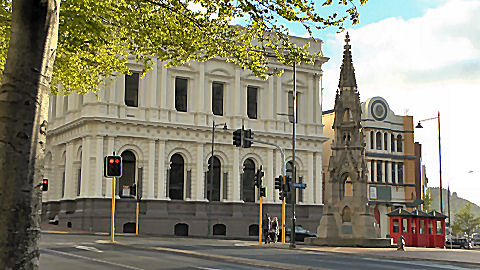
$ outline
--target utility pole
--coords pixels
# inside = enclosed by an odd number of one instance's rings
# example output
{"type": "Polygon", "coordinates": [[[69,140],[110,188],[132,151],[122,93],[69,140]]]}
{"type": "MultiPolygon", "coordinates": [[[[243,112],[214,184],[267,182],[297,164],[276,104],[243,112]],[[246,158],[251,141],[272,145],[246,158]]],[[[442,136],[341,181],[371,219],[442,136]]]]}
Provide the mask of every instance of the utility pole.
{"type": "MultiPolygon", "coordinates": [[[[295,144],[296,138],[295,129],[297,117],[296,109],[297,111],[296,90],[296,64],[294,61],[293,66],[293,115],[292,138],[292,165],[293,169],[292,176],[292,184],[296,183],[296,176],[295,155],[295,144]]],[[[295,226],[296,220],[295,213],[296,193],[296,189],[291,188],[291,192],[293,192],[292,201],[292,221],[291,234],[290,238],[291,242],[290,247],[294,248],[296,247],[295,238],[295,226]]]]}

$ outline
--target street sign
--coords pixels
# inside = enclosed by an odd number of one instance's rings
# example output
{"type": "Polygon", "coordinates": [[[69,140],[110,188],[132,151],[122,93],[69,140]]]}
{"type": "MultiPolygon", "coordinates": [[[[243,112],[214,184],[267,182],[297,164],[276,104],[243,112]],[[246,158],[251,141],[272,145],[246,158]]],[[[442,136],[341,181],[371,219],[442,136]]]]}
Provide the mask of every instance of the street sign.
{"type": "Polygon", "coordinates": [[[293,188],[304,189],[306,188],[306,184],[304,183],[292,183],[292,186],[293,188]]]}

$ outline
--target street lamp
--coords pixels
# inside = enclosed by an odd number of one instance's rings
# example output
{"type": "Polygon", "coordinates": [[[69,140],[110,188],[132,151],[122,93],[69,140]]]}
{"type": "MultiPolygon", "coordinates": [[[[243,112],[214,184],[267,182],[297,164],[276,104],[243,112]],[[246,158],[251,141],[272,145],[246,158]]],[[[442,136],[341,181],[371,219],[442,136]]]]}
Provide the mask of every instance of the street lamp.
{"type": "Polygon", "coordinates": [[[224,123],[215,124],[215,120],[213,120],[212,127],[212,145],[210,163],[210,168],[211,172],[210,173],[210,178],[209,185],[210,187],[207,192],[211,195],[206,197],[211,199],[212,194],[213,176],[214,178],[213,168],[214,150],[215,127],[219,126],[223,125],[223,129],[226,130],[227,130],[227,125],[228,124],[224,123]]]}
{"type": "Polygon", "coordinates": [[[436,117],[420,120],[419,120],[417,125],[416,128],[423,128],[423,127],[420,122],[437,119],[438,121],[438,140],[439,158],[439,167],[440,193],[440,210],[443,215],[443,207],[442,190],[443,192],[442,185],[442,171],[441,152],[441,146],[440,119],[440,112],[438,112],[438,116],[436,117]]]}
{"type": "MultiPolygon", "coordinates": [[[[215,129],[218,125],[219,126],[223,125],[223,129],[227,131],[227,125],[226,123],[222,123],[216,124],[214,119],[213,121],[212,126],[212,141],[210,163],[210,174],[209,183],[207,189],[207,199],[211,200],[212,193],[212,189],[214,173],[213,167],[214,151],[214,147],[215,129]]],[[[210,235],[210,218],[208,218],[208,228],[207,233],[209,237],[210,235]]]]}

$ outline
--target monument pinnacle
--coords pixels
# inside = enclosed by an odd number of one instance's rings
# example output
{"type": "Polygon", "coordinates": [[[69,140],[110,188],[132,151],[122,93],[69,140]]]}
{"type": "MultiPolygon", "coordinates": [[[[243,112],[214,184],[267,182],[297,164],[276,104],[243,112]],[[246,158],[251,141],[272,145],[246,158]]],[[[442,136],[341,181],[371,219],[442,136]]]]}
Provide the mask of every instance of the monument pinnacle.
{"type": "Polygon", "coordinates": [[[355,76],[355,72],[352,61],[351,46],[348,41],[350,41],[348,31],[345,38],[344,52],[343,55],[343,61],[341,67],[340,78],[338,88],[339,86],[340,91],[342,91],[348,89],[356,89],[357,87],[355,76]]]}

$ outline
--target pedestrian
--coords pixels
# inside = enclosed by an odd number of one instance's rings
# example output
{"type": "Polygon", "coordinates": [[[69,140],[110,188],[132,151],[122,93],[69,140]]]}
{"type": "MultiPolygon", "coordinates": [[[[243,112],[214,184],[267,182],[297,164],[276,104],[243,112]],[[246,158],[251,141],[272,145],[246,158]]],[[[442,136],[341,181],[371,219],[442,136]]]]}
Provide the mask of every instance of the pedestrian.
{"type": "Polygon", "coordinates": [[[397,250],[400,250],[405,251],[405,239],[403,235],[400,235],[399,239],[398,237],[397,246],[397,250]]]}
{"type": "Polygon", "coordinates": [[[275,218],[273,219],[271,228],[272,230],[273,242],[276,243],[278,239],[279,232],[279,228],[278,219],[277,217],[273,217],[275,218]]]}
{"type": "Polygon", "coordinates": [[[263,229],[265,237],[265,244],[268,244],[271,239],[269,239],[269,234],[271,226],[271,219],[267,212],[266,215],[266,220],[264,220],[264,224],[262,229],[263,229]]]}

